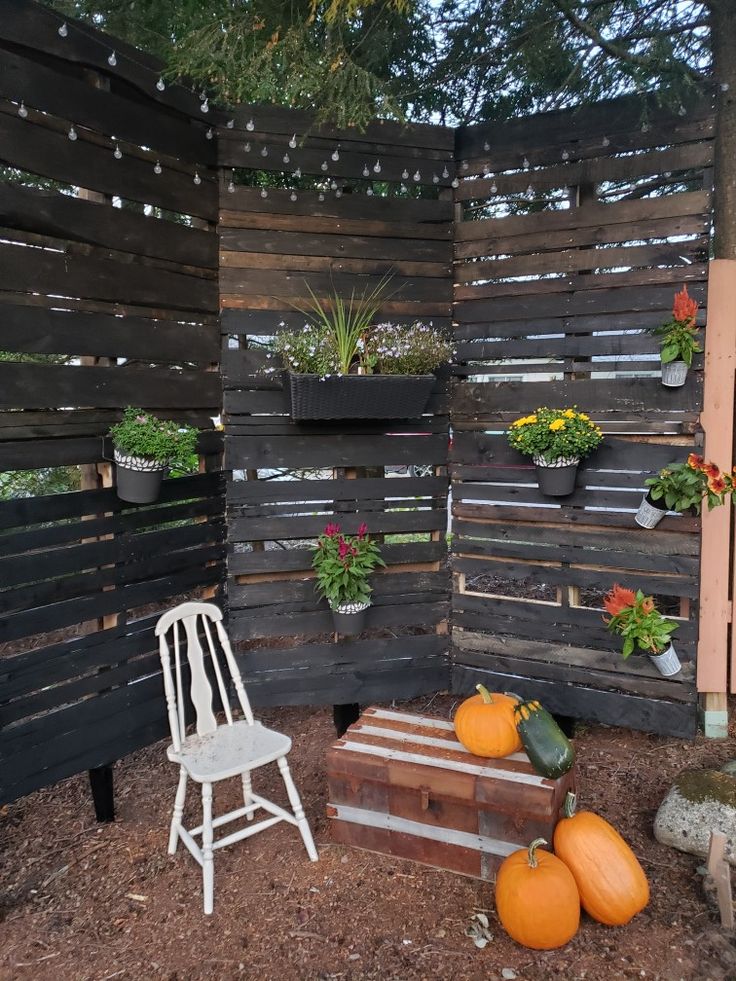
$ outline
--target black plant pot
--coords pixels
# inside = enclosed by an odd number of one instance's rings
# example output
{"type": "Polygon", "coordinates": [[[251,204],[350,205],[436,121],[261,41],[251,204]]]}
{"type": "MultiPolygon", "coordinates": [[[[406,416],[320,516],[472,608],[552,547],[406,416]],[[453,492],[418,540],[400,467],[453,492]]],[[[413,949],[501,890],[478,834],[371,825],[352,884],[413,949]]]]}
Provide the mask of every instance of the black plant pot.
{"type": "MultiPolygon", "coordinates": [[[[142,470],[122,463],[116,453],[116,474],[117,494],[120,499],[130,503],[143,504],[155,502],[159,497],[162,480],[165,472],[164,468],[142,470]]],[[[130,457],[122,459],[130,460],[130,457]]]]}
{"type": "Polygon", "coordinates": [[[563,497],[568,496],[574,492],[578,467],[578,462],[563,466],[553,467],[536,464],[537,479],[540,492],[545,496],[552,497],[563,497]]]}
{"type": "Polygon", "coordinates": [[[293,420],[372,419],[403,419],[420,417],[424,411],[436,380],[436,375],[339,375],[322,379],[318,374],[299,374],[284,372],[284,383],[290,402],[290,413],[293,420]]]}
{"type": "Polygon", "coordinates": [[[344,636],[354,636],[361,633],[365,629],[365,625],[367,617],[368,605],[362,609],[355,612],[340,612],[334,609],[331,610],[332,614],[334,630],[338,633],[344,636]]]}

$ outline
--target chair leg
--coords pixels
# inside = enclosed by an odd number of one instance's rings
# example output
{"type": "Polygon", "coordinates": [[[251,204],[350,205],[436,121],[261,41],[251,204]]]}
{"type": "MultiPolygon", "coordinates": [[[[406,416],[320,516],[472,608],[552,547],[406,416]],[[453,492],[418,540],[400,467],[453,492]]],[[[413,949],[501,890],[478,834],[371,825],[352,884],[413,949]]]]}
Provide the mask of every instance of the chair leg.
{"type": "Polygon", "coordinates": [[[202,783],[203,828],[202,835],[203,873],[204,913],[210,915],[213,911],[214,877],[212,808],[212,783],[202,783]]]}
{"type": "MultiPolygon", "coordinates": [[[[252,785],[250,771],[246,771],[242,775],[243,797],[245,807],[252,803],[252,785]]],[[[252,812],[247,815],[247,821],[252,821],[254,818],[254,813],[252,812]]]]}
{"type": "Polygon", "coordinates": [[[277,762],[285,785],[290,803],[300,832],[309,857],[311,861],[318,861],[318,856],[309,825],[305,816],[299,795],[290,772],[286,757],[280,757],[277,762]]]}
{"type": "Polygon", "coordinates": [[[179,839],[178,830],[181,825],[186,793],[187,775],[185,769],[181,767],[170,830],[168,849],[168,853],[174,855],[177,849],[179,839]]]}

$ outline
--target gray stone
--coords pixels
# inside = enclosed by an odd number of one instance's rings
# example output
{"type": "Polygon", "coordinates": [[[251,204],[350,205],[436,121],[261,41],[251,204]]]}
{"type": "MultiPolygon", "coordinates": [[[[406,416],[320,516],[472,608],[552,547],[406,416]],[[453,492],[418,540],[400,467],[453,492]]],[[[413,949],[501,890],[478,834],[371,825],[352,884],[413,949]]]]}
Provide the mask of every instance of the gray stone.
{"type": "Polygon", "coordinates": [[[702,857],[707,855],[711,830],[721,830],[727,837],[726,855],[731,865],[736,865],[736,777],[716,770],[688,770],[679,775],[659,808],[654,824],[654,834],[658,841],[682,851],[702,857]]]}

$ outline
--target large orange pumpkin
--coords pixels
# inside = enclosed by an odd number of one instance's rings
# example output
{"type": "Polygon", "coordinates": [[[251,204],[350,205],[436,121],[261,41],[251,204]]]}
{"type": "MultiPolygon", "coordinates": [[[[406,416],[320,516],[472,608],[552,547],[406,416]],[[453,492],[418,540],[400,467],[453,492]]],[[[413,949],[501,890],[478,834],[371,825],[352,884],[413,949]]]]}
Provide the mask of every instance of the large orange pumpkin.
{"type": "Polygon", "coordinates": [[[570,871],[560,859],[546,851],[536,850],[547,841],[540,838],[533,841],[528,848],[514,852],[504,860],[497,873],[495,892],[496,909],[501,923],[512,939],[526,947],[541,950],[558,948],[568,942],[577,933],[580,916],[580,899],[575,881],[570,871]]]}
{"type": "Polygon", "coordinates": [[[454,721],[455,732],[459,741],[474,755],[490,758],[501,758],[520,750],[522,745],[514,719],[514,708],[518,701],[514,697],[499,693],[489,693],[484,686],[480,684],[476,686],[478,693],[462,702],[456,713],[454,721]]]}
{"type": "Polygon", "coordinates": [[[645,874],[632,850],[622,837],[605,819],[589,811],[575,812],[576,795],[568,791],[564,805],[564,816],[557,824],[554,835],[554,850],[573,874],[580,894],[582,906],[593,919],[610,926],[624,925],[647,905],[649,900],[649,886],[645,874]]]}

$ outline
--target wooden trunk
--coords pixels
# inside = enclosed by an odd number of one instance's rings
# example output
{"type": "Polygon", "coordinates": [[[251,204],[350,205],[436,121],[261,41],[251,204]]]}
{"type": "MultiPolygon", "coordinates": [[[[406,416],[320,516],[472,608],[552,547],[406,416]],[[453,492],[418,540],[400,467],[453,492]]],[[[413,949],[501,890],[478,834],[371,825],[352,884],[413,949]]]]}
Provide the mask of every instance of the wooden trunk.
{"type": "Polygon", "coordinates": [[[369,708],[328,751],[327,762],[329,793],[328,815],[332,820],[333,840],[487,880],[491,879],[503,858],[538,836],[551,842],[566,791],[574,788],[574,770],[556,781],[537,776],[524,752],[493,761],[471,755],[456,739],[451,721],[377,708],[369,708]]]}

